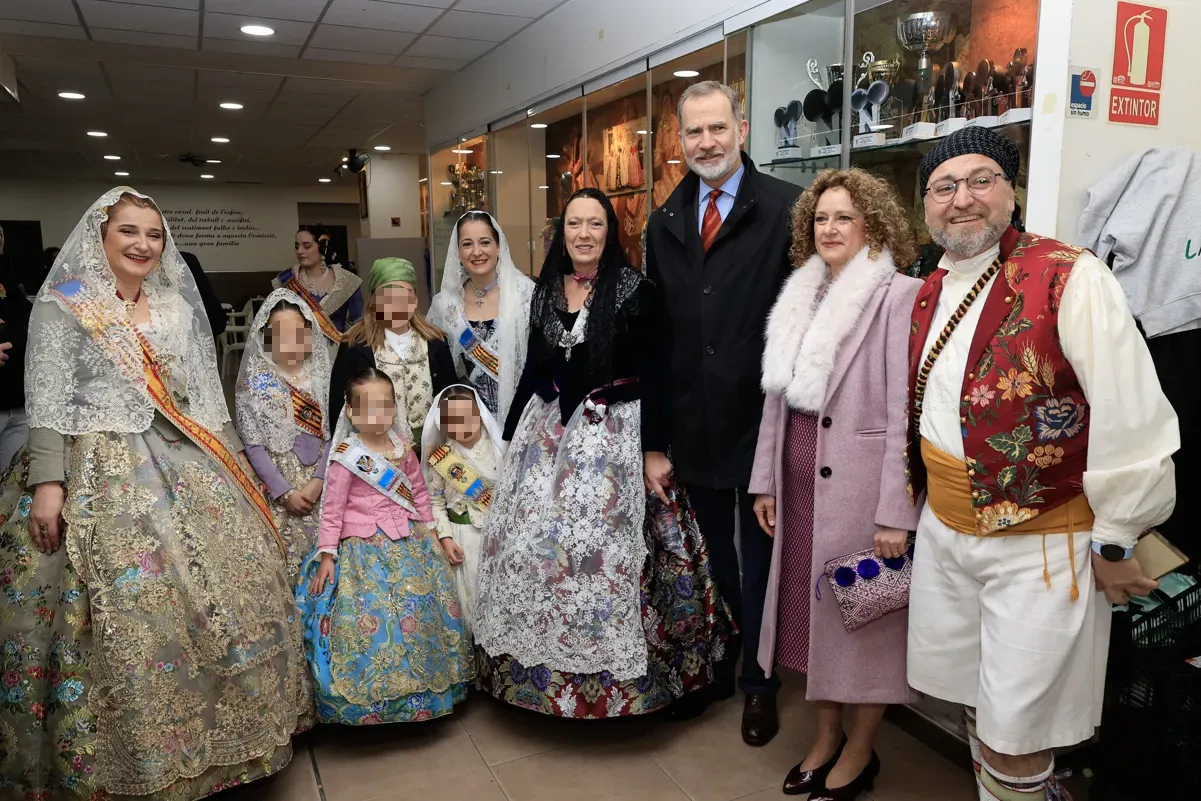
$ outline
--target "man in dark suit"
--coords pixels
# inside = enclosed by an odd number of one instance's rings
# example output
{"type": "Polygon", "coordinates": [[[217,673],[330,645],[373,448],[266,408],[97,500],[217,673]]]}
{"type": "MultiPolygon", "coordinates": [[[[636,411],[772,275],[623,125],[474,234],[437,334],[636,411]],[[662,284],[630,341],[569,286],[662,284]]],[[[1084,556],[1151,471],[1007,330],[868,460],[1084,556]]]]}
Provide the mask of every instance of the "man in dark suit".
{"type": "MultiPolygon", "coordinates": [[[[657,284],[662,336],[670,342],[671,365],[651,414],[660,420],[644,443],[646,484],[658,493],[674,476],[687,490],[709,547],[715,578],[741,629],[743,666],[739,682],[746,695],[741,734],[749,745],[764,745],[777,733],[776,678],[768,679],[758,662],[759,633],[772,550],[771,540],[759,527],[747,492],[763,404],[760,380],[766,318],[789,271],[790,213],[801,188],[762,173],[741,150],[749,130],[737,92],[713,80],[691,85],[680,97],[678,110],[683,151],[691,171],[662,206],[653,210],[648,221],[646,259],[648,277],[657,284]],[[736,518],[741,540],[742,574],[735,545],[736,518]]],[[[733,695],[737,644],[718,668],[713,698],[733,695]]],[[[698,702],[692,701],[683,715],[698,713],[698,702]]]]}

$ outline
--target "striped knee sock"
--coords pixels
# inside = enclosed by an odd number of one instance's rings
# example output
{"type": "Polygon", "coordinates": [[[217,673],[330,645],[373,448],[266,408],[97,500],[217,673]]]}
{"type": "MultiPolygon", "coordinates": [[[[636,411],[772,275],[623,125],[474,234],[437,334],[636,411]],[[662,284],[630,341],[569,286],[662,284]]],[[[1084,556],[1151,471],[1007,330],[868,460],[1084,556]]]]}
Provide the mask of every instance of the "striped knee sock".
{"type": "Polygon", "coordinates": [[[1057,783],[1053,781],[1054,762],[1042,773],[1037,776],[1024,778],[1007,776],[998,772],[982,760],[978,783],[980,801],[1057,801],[1058,795],[1048,795],[1049,788],[1059,789],[1057,783]]]}

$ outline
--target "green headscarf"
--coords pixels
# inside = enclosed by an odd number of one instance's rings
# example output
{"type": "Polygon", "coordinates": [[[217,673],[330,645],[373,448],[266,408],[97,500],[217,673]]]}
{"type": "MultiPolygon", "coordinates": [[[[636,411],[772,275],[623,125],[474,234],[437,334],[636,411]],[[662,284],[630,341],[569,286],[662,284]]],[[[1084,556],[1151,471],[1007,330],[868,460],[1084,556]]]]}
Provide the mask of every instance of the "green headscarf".
{"type": "Polygon", "coordinates": [[[373,293],[381,286],[395,282],[404,282],[415,288],[416,284],[415,269],[412,263],[406,259],[395,257],[387,257],[375,261],[372,266],[367,284],[368,293],[373,293]]]}

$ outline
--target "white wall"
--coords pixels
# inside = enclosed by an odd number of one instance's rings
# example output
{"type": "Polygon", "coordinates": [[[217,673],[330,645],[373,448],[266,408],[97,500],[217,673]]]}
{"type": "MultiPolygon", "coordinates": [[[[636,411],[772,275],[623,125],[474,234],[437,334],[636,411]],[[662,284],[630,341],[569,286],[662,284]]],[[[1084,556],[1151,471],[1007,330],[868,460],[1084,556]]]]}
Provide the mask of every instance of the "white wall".
{"type": "MultiPolygon", "coordinates": [[[[297,202],[344,202],[356,199],[354,189],[341,186],[319,187],[278,187],[207,184],[199,185],[147,185],[136,188],[151,195],[163,210],[180,249],[195,252],[206,272],[247,272],[282,269],[294,263],[293,239],[298,223],[297,202]]],[[[111,186],[102,182],[0,181],[0,218],[40,221],[44,247],[60,246],[92,203],[111,186]]]]}
{"type": "Polygon", "coordinates": [[[739,13],[762,4],[765,0],[611,0],[599,6],[594,0],[568,0],[510,40],[426,94],[425,119],[427,145],[433,146],[500,118],[554,92],[580,85],[584,80],[663,48],[686,36],[706,30],[739,13]]]}
{"type": "Polygon", "coordinates": [[[1074,0],[1070,52],[1071,65],[1096,70],[1099,85],[1093,99],[1098,116],[1093,119],[1067,119],[1065,124],[1056,237],[1070,242],[1076,240],[1079,218],[1086,204],[1088,189],[1132,156],[1152,147],[1179,147],[1201,150],[1201,106],[1194,74],[1198,42],[1197,33],[1201,28],[1201,2],[1197,0],[1150,0],[1151,4],[1168,9],[1168,24],[1159,127],[1121,125],[1108,123],[1109,87],[1113,62],[1114,34],[1116,22],[1116,0],[1074,0]]]}
{"type": "Polygon", "coordinates": [[[421,238],[419,170],[419,156],[411,155],[373,153],[368,168],[368,205],[369,217],[362,227],[362,236],[374,238],[421,238]],[[400,227],[393,227],[390,220],[394,217],[400,217],[400,227]]]}

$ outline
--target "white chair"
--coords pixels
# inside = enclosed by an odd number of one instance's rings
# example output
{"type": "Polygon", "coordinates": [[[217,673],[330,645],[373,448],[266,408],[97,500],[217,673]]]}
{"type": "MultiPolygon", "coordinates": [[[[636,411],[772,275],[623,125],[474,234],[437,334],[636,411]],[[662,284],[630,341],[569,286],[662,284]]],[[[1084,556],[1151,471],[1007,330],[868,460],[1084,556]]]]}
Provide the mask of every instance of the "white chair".
{"type": "Polygon", "coordinates": [[[230,357],[239,354],[238,359],[245,348],[253,315],[253,299],[247,301],[241,312],[227,312],[227,327],[220,340],[220,370],[223,380],[228,373],[228,364],[230,357]]]}

